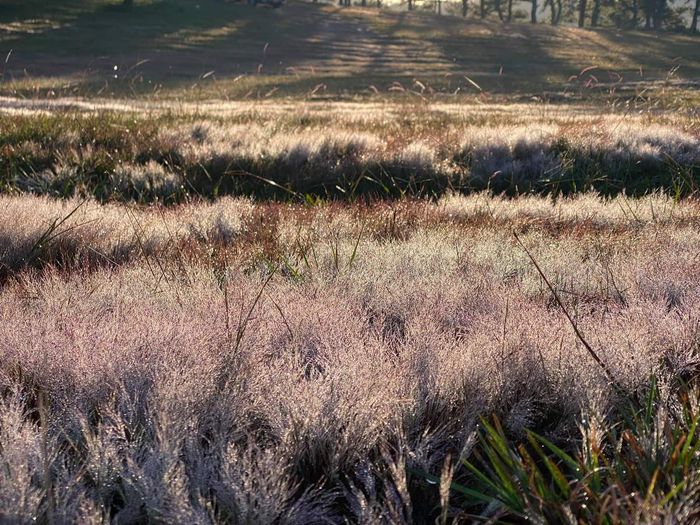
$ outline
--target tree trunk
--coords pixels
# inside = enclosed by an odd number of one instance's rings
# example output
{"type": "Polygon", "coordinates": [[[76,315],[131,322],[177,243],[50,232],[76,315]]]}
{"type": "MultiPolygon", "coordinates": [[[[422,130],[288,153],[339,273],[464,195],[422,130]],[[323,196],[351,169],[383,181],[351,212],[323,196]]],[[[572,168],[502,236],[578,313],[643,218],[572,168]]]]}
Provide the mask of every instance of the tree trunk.
{"type": "Polygon", "coordinates": [[[502,1],[500,0],[495,0],[495,8],[497,12],[500,21],[503,22],[504,20],[504,16],[502,10],[502,1]]]}
{"type": "Polygon", "coordinates": [[[532,0],[531,19],[531,23],[536,25],[537,21],[537,14],[538,4],[537,0],[532,0]]]}
{"type": "Polygon", "coordinates": [[[639,11],[638,0],[633,0],[632,5],[632,18],[633,28],[636,29],[638,25],[639,21],[639,11]]]}
{"type": "Polygon", "coordinates": [[[544,4],[544,8],[547,9],[549,6],[550,12],[552,14],[551,18],[551,22],[553,26],[554,24],[554,0],[545,0],[544,4]]]}
{"type": "Polygon", "coordinates": [[[544,6],[545,10],[548,6],[550,8],[551,20],[551,25],[556,25],[556,12],[553,0],[546,0],[544,6]]]}
{"type": "Polygon", "coordinates": [[[557,9],[556,18],[556,24],[560,23],[562,13],[563,5],[563,4],[562,0],[556,0],[557,9]]]}
{"type": "Polygon", "coordinates": [[[597,27],[599,22],[601,4],[601,0],[594,0],[594,6],[591,19],[591,26],[593,27],[597,27]]]}
{"type": "Polygon", "coordinates": [[[486,0],[480,0],[480,18],[483,19],[485,18],[486,14],[486,0]]]}
{"type": "Polygon", "coordinates": [[[654,3],[654,7],[652,19],[653,24],[653,28],[659,32],[662,28],[665,15],[666,7],[666,0],[656,0],[654,3]]]}
{"type": "Polygon", "coordinates": [[[698,32],[698,23],[700,16],[700,0],[696,0],[694,12],[690,28],[691,32],[696,33],[698,32]]]}
{"type": "Polygon", "coordinates": [[[587,0],[580,0],[579,7],[578,27],[583,28],[585,24],[586,9],[587,5],[587,0]]]}
{"type": "Polygon", "coordinates": [[[413,0],[408,0],[408,10],[411,11],[413,10],[413,0]]]}
{"type": "Polygon", "coordinates": [[[508,7],[507,22],[511,22],[512,20],[512,16],[513,0],[508,0],[508,7]]]}
{"type": "Polygon", "coordinates": [[[465,19],[467,17],[468,11],[468,0],[462,0],[462,15],[465,19]]]}

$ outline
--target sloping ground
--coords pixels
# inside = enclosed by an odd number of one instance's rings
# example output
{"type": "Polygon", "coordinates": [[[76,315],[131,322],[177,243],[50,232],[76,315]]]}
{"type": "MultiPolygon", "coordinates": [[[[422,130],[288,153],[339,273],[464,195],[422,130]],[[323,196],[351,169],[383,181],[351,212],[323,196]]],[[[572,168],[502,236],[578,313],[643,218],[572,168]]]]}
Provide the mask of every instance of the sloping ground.
{"type": "Polygon", "coordinates": [[[562,90],[571,77],[586,86],[672,79],[693,87],[700,77],[700,48],[698,39],[687,35],[624,33],[607,30],[593,31],[517,23],[508,26],[492,21],[485,22],[427,14],[315,5],[295,2],[276,10],[210,0],[194,3],[181,1],[137,3],[131,11],[94,2],[68,12],[40,6],[31,11],[7,8],[0,12],[0,54],[8,57],[3,73],[5,93],[14,89],[78,87],[89,93],[135,92],[196,86],[207,94],[238,96],[264,87],[285,93],[308,90],[323,84],[327,90],[351,92],[413,88],[421,92],[468,90],[478,89],[464,78],[465,74],[487,91],[537,93],[543,90],[562,90]],[[579,78],[578,73],[591,66],[598,67],[579,78]]]}

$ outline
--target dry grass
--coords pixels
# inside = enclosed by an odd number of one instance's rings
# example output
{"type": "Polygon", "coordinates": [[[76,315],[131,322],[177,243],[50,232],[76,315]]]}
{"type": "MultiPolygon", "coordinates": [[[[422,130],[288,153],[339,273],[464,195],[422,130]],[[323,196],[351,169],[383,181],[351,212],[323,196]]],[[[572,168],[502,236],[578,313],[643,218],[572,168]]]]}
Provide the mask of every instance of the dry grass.
{"type": "Polygon", "coordinates": [[[586,336],[627,393],[643,387],[654,372],[665,382],[694,370],[698,342],[700,209],[695,201],[677,201],[658,195],[635,201],[621,196],[609,201],[590,195],[554,201],[535,197],[507,200],[481,194],[429,202],[377,203],[369,206],[332,204],[310,207],[229,199],[165,209],[54,201],[33,197],[5,197],[0,200],[0,253],[5,279],[0,294],[1,470],[0,503],[5,521],[120,522],[261,523],[428,522],[439,513],[439,492],[414,472],[440,472],[447,454],[457,455],[468,443],[480,415],[498,413],[511,436],[533,427],[559,443],[572,438],[581,415],[593,407],[603,416],[621,401],[574,333],[512,233],[516,229],[586,336]]]}
{"type": "MultiPolygon", "coordinates": [[[[698,41],[693,35],[608,29],[586,30],[565,26],[534,25],[518,21],[505,25],[494,19],[480,21],[474,8],[468,20],[451,16],[440,17],[427,12],[349,8],[293,1],[280,10],[252,9],[239,3],[210,0],[137,1],[131,10],[118,9],[119,0],[10,1],[0,13],[0,43],[4,57],[12,49],[8,62],[1,67],[1,93],[24,96],[83,95],[234,99],[296,96],[339,98],[389,96],[456,96],[467,100],[481,92],[463,77],[468,76],[486,91],[523,100],[544,94],[560,99],[594,99],[611,92],[630,98],[647,89],[664,92],[673,84],[681,95],[697,103],[698,41]]],[[[528,5],[515,2],[515,10],[530,9],[528,5]]]]}
{"type": "Polygon", "coordinates": [[[638,195],[661,189],[679,196],[694,194],[698,190],[697,172],[700,161],[697,116],[690,113],[615,108],[610,115],[584,106],[565,107],[542,104],[469,106],[442,104],[265,104],[229,103],[184,106],[177,111],[168,111],[160,103],[92,102],[65,100],[59,103],[5,101],[8,116],[0,125],[0,183],[6,192],[28,192],[62,197],[91,196],[103,201],[181,202],[195,196],[211,198],[228,194],[280,199],[304,199],[308,196],[354,200],[360,197],[441,196],[450,190],[466,193],[488,189],[497,193],[570,193],[592,189],[602,193],[638,195]]]}
{"type": "Polygon", "coordinates": [[[293,3],[273,12],[219,0],[136,2],[131,11],[102,0],[49,4],[27,0],[0,13],[0,41],[15,51],[5,57],[0,92],[23,98],[0,97],[0,523],[446,524],[473,521],[695,523],[700,489],[698,354],[700,347],[700,138],[694,37],[520,24],[503,25],[428,15],[293,3]]]}

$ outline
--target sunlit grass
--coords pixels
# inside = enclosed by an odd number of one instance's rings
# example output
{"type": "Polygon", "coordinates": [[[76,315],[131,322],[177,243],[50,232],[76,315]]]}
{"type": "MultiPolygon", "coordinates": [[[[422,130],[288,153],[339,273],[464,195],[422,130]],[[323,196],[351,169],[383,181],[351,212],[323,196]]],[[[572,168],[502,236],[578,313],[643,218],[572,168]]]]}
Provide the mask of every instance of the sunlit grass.
{"type": "Polygon", "coordinates": [[[700,136],[697,37],[510,23],[292,2],[276,10],[217,0],[136,0],[129,10],[118,0],[47,2],[4,2],[0,15],[0,149],[0,523],[393,523],[696,523],[700,491],[698,365],[700,345],[700,136]]]}
{"type": "Polygon", "coordinates": [[[174,207],[106,205],[83,200],[61,201],[29,196],[0,198],[0,419],[0,500],[6,515],[19,522],[33,518],[97,524],[101,520],[227,523],[281,521],[311,523],[384,520],[393,523],[465,518],[463,513],[542,520],[570,513],[581,518],[607,516],[612,502],[620,516],[658,516],[691,509],[697,471],[694,392],[678,386],[696,376],[698,329],[697,247],[700,234],[698,202],[659,195],[608,200],[589,194],[570,199],[496,198],[483,194],[437,201],[279,204],[229,198],[174,207]],[[581,332],[615,379],[613,386],[582,344],[532,263],[536,261],[581,332]],[[640,416],[631,400],[644,398],[653,374],[660,389],[640,416]],[[526,457],[527,436],[544,445],[542,461],[526,457]],[[509,470],[494,471],[493,448],[509,457],[509,470]],[[481,478],[453,465],[460,457],[478,466],[481,478]],[[495,414],[501,425],[493,431],[479,422],[495,414]],[[586,476],[566,463],[581,462],[586,476]]]}
{"type": "Polygon", "coordinates": [[[5,192],[27,192],[63,198],[89,196],[104,201],[177,203],[196,198],[215,198],[230,194],[301,202],[316,197],[353,201],[362,198],[439,197],[449,192],[465,193],[488,190],[498,194],[566,194],[592,190],[611,195],[623,192],[636,196],[662,189],[680,198],[698,193],[697,173],[700,151],[696,119],[681,112],[658,112],[644,107],[632,113],[622,109],[607,115],[587,107],[551,106],[546,104],[469,106],[419,103],[334,104],[310,103],[185,103],[175,108],[165,102],[91,101],[60,99],[55,102],[5,100],[8,114],[0,125],[0,181],[5,192]]]}

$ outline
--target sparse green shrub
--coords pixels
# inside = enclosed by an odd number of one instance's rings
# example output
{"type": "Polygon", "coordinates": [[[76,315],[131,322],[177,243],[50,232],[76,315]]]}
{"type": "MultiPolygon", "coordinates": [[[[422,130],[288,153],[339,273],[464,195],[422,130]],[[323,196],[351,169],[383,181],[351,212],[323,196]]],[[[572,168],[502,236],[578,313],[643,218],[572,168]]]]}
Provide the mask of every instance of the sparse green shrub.
{"type": "Polygon", "coordinates": [[[525,440],[519,444],[510,439],[496,416],[490,421],[482,420],[476,445],[461,461],[472,483],[451,483],[452,490],[461,495],[463,503],[486,520],[494,519],[501,523],[516,523],[524,520],[534,523],[650,523],[672,518],[688,524],[700,518],[696,504],[700,489],[700,447],[698,402],[700,395],[696,387],[684,386],[669,398],[663,399],[653,377],[644,398],[623,402],[619,411],[606,416],[585,412],[580,425],[580,444],[567,443],[561,448],[535,432],[527,431],[525,440]]]}

